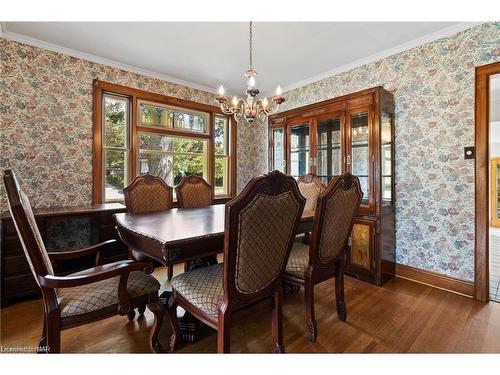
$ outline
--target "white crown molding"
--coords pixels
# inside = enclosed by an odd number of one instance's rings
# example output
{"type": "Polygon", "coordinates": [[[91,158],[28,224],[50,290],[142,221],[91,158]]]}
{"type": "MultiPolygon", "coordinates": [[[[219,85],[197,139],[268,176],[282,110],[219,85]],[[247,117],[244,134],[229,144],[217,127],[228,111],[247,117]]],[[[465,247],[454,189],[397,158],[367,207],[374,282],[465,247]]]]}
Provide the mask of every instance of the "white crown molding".
{"type": "Polygon", "coordinates": [[[171,76],[122,63],[116,61],[91,54],[75,50],[58,45],[46,42],[38,39],[7,31],[5,22],[0,22],[0,37],[17,42],[48,50],[77,58],[123,70],[152,78],[158,79],[183,86],[189,87],[195,89],[214,94],[216,88],[176,78],[171,76]]]}
{"type": "MultiPolygon", "coordinates": [[[[8,31],[5,22],[0,22],[0,37],[17,42],[26,44],[86,60],[96,63],[120,69],[145,76],[158,79],[210,93],[215,93],[215,88],[200,84],[180,79],[160,73],[147,70],[105,58],[71,49],[44,41],[8,31]]],[[[379,52],[314,76],[283,86],[283,92],[289,91],[353,69],[382,59],[442,38],[448,37],[483,23],[484,22],[462,22],[388,49],[379,52]]],[[[272,97],[275,93],[269,92],[264,96],[272,97]]],[[[234,93],[228,93],[226,95],[233,96],[234,93]]]]}
{"type": "MultiPolygon", "coordinates": [[[[319,74],[293,83],[282,87],[283,92],[290,91],[339,74],[388,57],[437,40],[448,37],[471,28],[484,22],[463,22],[437,31],[388,49],[384,50],[363,58],[319,74]]],[[[269,92],[265,97],[272,97],[275,93],[269,92]]]]}

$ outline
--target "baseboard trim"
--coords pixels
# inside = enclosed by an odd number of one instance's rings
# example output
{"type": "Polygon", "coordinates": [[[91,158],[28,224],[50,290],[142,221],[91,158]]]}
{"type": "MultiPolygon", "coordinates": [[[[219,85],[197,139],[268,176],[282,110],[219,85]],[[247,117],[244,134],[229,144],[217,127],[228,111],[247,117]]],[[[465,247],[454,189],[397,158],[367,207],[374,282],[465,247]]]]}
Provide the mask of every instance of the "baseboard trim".
{"type": "Polygon", "coordinates": [[[468,297],[474,298],[474,283],[439,274],[405,265],[400,264],[396,264],[396,277],[397,277],[426,285],[443,290],[468,297]]]}

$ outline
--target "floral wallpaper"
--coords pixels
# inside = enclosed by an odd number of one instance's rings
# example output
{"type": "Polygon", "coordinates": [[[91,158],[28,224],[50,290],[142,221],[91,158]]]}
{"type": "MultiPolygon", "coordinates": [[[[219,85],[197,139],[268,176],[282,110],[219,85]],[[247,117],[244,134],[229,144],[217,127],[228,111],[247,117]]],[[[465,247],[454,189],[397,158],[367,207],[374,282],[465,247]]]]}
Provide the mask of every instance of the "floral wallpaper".
{"type": "MultiPolygon", "coordinates": [[[[1,132],[0,149],[0,166],[2,170],[9,168],[15,170],[32,202],[35,207],[58,207],[87,205],[91,203],[92,181],[92,82],[95,78],[122,85],[207,104],[214,105],[214,94],[167,82],[35,47],[7,40],[2,38],[0,42],[0,58],[1,64],[0,91],[2,95],[0,103],[1,132]]],[[[261,161],[262,152],[267,152],[266,145],[256,144],[255,139],[260,139],[266,134],[262,129],[240,123],[238,131],[238,155],[237,186],[240,191],[252,176],[265,170],[265,165],[261,161]],[[258,169],[258,165],[264,165],[264,169],[258,169]]],[[[1,183],[0,192],[0,211],[7,211],[5,194],[1,183]]]]}
{"type": "Polygon", "coordinates": [[[474,95],[475,67],[500,60],[500,22],[480,25],[450,37],[438,40],[285,93],[287,100],[282,106],[282,110],[294,108],[361,90],[381,84],[394,94],[396,109],[395,119],[396,171],[396,256],[399,263],[466,280],[474,280],[474,161],[463,159],[463,147],[474,145],[474,95]]]}

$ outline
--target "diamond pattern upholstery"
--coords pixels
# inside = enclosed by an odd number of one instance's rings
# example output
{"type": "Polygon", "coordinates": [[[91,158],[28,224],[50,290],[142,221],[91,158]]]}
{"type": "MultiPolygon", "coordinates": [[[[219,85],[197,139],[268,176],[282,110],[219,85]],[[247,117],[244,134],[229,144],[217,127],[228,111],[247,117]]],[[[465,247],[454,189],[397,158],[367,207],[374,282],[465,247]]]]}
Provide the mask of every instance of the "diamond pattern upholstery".
{"type": "Polygon", "coordinates": [[[218,310],[223,298],[224,293],[223,286],[223,263],[220,263],[186,272],[174,277],[171,282],[172,288],[189,302],[206,313],[214,316],[218,316],[218,310]]]}
{"type": "Polygon", "coordinates": [[[301,176],[298,181],[298,185],[300,193],[306,198],[306,203],[304,208],[304,212],[310,211],[314,212],[315,210],[318,197],[325,189],[325,187],[321,181],[317,176],[301,176]]]}
{"type": "Polygon", "coordinates": [[[349,230],[358,205],[357,185],[354,185],[347,190],[339,189],[332,195],[326,204],[323,225],[319,245],[319,249],[318,253],[320,261],[328,261],[332,260],[341,254],[344,245],[349,235],[349,230]]]}
{"type": "Polygon", "coordinates": [[[254,293],[268,286],[280,271],[282,265],[286,260],[286,254],[288,242],[293,236],[294,223],[298,214],[300,207],[290,191],[276,196],[257,195],[239,214],[235,282],[236,288],[242,293],[254,293]]]}
{"type": "Polygon", "coordinates": [[[285,272],[292,275],[297,277],[304,278],[304,274],[308,266],[309,260],[309,245],[298,242],[294,242],[290,255],[286,268],[285,272]]]}
{"type": "MultiPolygon", "coordinates": [[[[94,283],[71,288],[58,289],[57,292],[58,301],[61,313],[61,317],[66,317],[83,314],[102,309],[119,303],[118,294],[118,288],[120,277],[119,276],[104,280],[94,283]]],[[[134,271],[129,274],[127,286],[127,291],[130,298],[134,298],[158,291],[160,287],[160,283],[152,276],[140,271],[134,271]]]]}
{"type": "Polygon", "coordinates": [[[210,206],[212,203],[212,198],[211,187],[200,177],[196,180],[193,175],[188,180],[180,184],[176,189],[178,200],[181,195],[183,209],[184,208],[200,208],[210,206]]]}
{"type": "Polygon", "coordinates": [[[169,187],[156,177],[150,176],[138,176],[130,186],[124,189],[124,193],[126,197],[127,211],[133,213],[144,213],[162,211],[172,208],[172,195],[169,187]]]}

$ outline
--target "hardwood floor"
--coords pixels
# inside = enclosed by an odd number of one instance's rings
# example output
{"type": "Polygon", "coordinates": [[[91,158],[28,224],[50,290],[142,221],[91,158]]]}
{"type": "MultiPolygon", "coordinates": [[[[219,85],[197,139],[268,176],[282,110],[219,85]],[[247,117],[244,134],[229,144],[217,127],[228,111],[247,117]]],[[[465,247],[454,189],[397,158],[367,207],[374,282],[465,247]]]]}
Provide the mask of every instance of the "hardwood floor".
{"type": "MultiPolygon", "coordinates": [[[[333,280],[328,281],[316,287],[316,310],[319,334],[316,342],[311,343],[307,340],[303,304],[303,289],[297,294],[284,296],[284,337],[286,352],[291,353],[358,353],[455,352],[463,353],[476,352],[491,352],[500,353],[500,303],[484,303],[398,278],[393,279],[380,288],[348,277],[346,281],[347,323],[340,322],[335,311],[333,280]]],[[[62,332],[62,351],[68,353],[149,353],[147,339],[152,322],[152,314],[148,311],[144,317],[129,323],[126,317],[115,317],[62,332]]],[[[37,300],[16,304],[1,310],[1,346],[6,347],[30,347],[36,345],[41,331],[41,303],[37,300]]],[[[232,352],[271,353],[271,327],[270,310],[234,325],[231,334],[232,352]]],[[[178,352],[203,353],[216,353],[216,333],[206,327],[202,333],[202,338],[194,344],[183,344],[178,352]]],[[[167,346],[170,330],[167,318],[162,327],[160,338],[163,345],[167,346]]],[[[166,271],[158,268],[154,275],[164,283],[166,271]]],[[[175,268],[175,272],[181,272],[182,265],[175,268]]]]}

